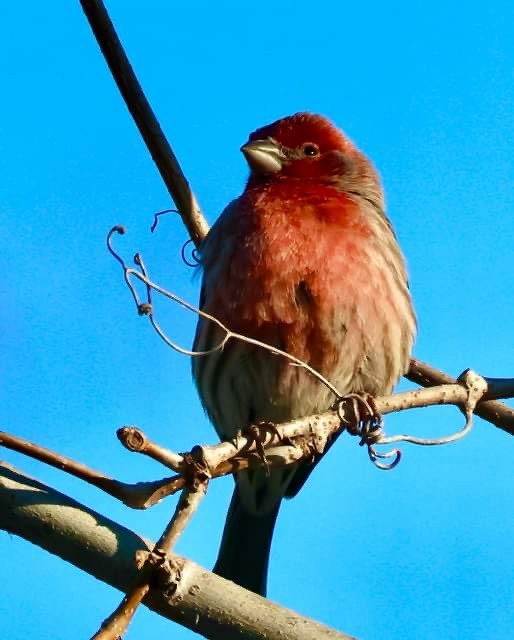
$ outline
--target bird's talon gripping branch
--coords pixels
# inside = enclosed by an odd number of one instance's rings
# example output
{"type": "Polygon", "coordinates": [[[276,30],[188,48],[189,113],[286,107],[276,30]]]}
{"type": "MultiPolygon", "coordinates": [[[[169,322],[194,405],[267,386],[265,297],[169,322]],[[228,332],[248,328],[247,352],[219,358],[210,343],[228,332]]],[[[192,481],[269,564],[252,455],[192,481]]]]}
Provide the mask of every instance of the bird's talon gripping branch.
{"type": "Polygon", "coordinates": [[[384,435],[383,424],[383,419],[376,407],[375,399],[371,395],[349,394],[338,399],[336,409],[343,426],[351,435],[360,437],[359,446],[367,446],[369,458],[376,467],[382,470],[391,470],[398,464],[401,458],[401,451],[397,448],[385,453],[378,452],[373,446],[381,441],[384,435]],[[381,463],[380,459],[394,458],[390,463],[381,463]]]}
{"type": "Polygon", "coordinates": [[[376,443],[381,438],[383,429],[383,421],[382,416],[378,413],[374,399],[371,395],[367,394],[364,395],[353,393],[339,398],[336,404],[336,409],[340,419],[344,427],[350,434],[361,438],[360,445],[371,445],[376,443]]]}
{"type": "Polygon", "coordinates": [[[278,444],[281,440],[280,434],[275,424],[271,422],[266,422],[262,421],[251,425],[242,432],[248,439],[247,449],[253,444],[255,446],[256,452],[264,467],[266,474],[269,475],[269,467],[265,452],[265,445],[278,444]]]}

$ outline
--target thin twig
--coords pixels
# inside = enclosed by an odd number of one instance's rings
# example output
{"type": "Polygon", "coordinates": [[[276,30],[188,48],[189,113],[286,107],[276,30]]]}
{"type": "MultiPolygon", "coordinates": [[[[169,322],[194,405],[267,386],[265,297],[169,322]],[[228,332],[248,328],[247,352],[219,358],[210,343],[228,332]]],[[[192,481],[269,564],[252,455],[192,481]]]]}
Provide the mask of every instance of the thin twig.
{"type": "Polygon", "coordinates": [[[485,379],[468,369],[459,376],[458,381],[468,392],[468,397],[466,403],[459,403],[465,414],[466,418],[466,422],[463,428],[459,431],[448,436],[430,439],[424,439],[406,435],[387,437],[383,437],[377,442],[380,444],[387,444],[401,441],[429,446],[452,443],[463,438],[471,430],[473,415],[477,405],[486,394],[496,392],[494,393],[501,394],[507,390],[504,384],[497,385],[495,390],[493,382],[489,385],[485,379]]]}
{"type": "MultiPolygon", "coordinates": [[[[232,440],[209,446],[195,447],[201,449],[202,459],[209,469],[213,478],[237,472],[247,468],[262,465],[259,447],[264,448],[268,466],[286,465],[324,452],[327,445],[344,427],[339,407],[338,410],[295,420],[277,425],[273,431],[262,430],[262,438],[258,443],[252,435],[241,433],[232,440]],[[286,442],[289,446],[277,446],[286,442]]],[[[430,446],[448,444],[464,437],[470,430],[473,410],[482,397],[497,397],[506,393],[514,394],[514,380],[508,384],[502,379],[496,387],[493,382],[487,387],[483,378],[467,370],[460,378],[460,383],[404,392],[374,399],[375,410],[383,415],[412,408],[439,405],[452,405],[465,407],[467,420],[463,429],[447,436],[436,438],[424,438],[408,435],[386,436],[381,426],[372,436],[368,442],[364,437],[361,443],[375,446],[401,442],[430,446]]],[[[380,453],[372,449],[369,456],[379,468],[390,469],[399,461],[400,451],[380,453]],[[381,464],[378,459],[387,459],[393,457],[393,463],[381,464]]],[[[137,438],[151,442],[141,431],[137,438]]],[[[355,430],[350,434],[362,436],[361,432],[355,430]]]]}
{"type": "MultiPolygon", "coordinates": [[[[377,412],[382,415],[414,408],[438,405],[448,405],[465,406],[469,397],[469,391],[459,383],[399,393],[373,399],[377,412]]],[[[280,437],[280,442],[304,442],[310,440],[319,453],[323,453],[326,442],[330,441],[342,428],[341,417],[337,410],[321,414],[298,419],[276,425],[276,430],[280,437]]],[[[226,441],[213,446],[202,446],[204,460],[211,470],[212,476],[216,477],[222,469],[224,475],[234,460],[256,451],[256,443],[243,433],[231,441],[226,441]]],[[[417,444],[436,444],[436,440],[417,438],[410,436],[392,436],[390,441],[384,434],[374,440],[374,444],[385,444],[402,441],[413,442],[417,444]]],[[[271,436],[262,442],[268,457],[268,449],[276,447],[276,440],[271,436]]],[[[441,444],[452,441],[453,435],[446,438],[440,438],[441,444]]],[[[487,393],[494,393],[494,388],[487,393]]]]}
{"type": "Polygon", "coordinates": [[[0,432],[0,446],[13,450],[61,470],[98,488],[121,501],[131,508],[144,509],[155,504],[167,495],[174,493],[181,488],[182,482],[177,482],[177,477],[167,478],[152,482],[125,483],[114,479],[79,462],[24,439],[5,432],[0,432]]]}
{"type": "MultiPolygon", "coordinates": [[[[184,456],[160,447],[135,427],[131,427],[130,436],[136,444],[132,449],[146,454],[164,464],[180,471],[181,475],[152,482],[143,482],[132,484],[120,482],[77,462],[13,435],[0,431],[0,445],[41,461],[62,470],[99,488],[133,508],[145,509],[184,488],[184,456]],[[137,441],[145,443],[139,447],[137,441]]],[[[323,453],[327,441],[342,429],[341,418],[336,410],[323,414],[310,416],[276,425],[277,437],[270,433],[258,444],[266,449],[266,456],[275,455],[274,465],[280,464],[276,451],[278,443],[291,443],[301,450],[306,442],[319,453],[323,453]]],[[[461,384],[456,383],[408,391],[374,399],[374,404],[378,413],[384,415],[413,408],[440,405],[453,405],[464,408],[469,398],[469,391],[461,384]]],[[[258,463],[256,438],[241,433],[233,440],[200,447],[203,459],[212,476],[216,477],[236,472],[258,463]]],[[[418,444],[443,444],[454,440],[456,434],[434,440],[407,435],[387,436],[382,433],[379,438],[374,438],[374,444],[387,444],[403,441],[418,444]]],[[[497,380],[490,382],[484,398],[496,398],[514,394],[514,381],[497,380]]],[[[288,464],[311,454],[303,449],[303,453],[288,452],[281,464],[288,464]]],[[[475,413],[485,403],[478,403],[475,413]]]]}
{"type": "MultiPolygon", "coordinates": [[[[281,466],[291,464],[298,461],[314,452],[308,438],[304,436],[292,439],[289,446],[278,446],[279,442],[287,440],[280,435],[280,427],[277,427],[277,436],[269,440],[256,442],[254,438],[241,435],[234,441],[204,446],[196,445],[189,454],[180,455],[165,448],[154,442],[138,427],[132,426],[120,429],[118,433],[123,432],[120,440],[129,450],[146,455],[165,465],[170,467],[169,460],[181,462],[177,466],[177,472],[188,475],[188,468],[191,464],[190,458],[201,458],[205,465],[209,470],[210,477],[214,478],[233,474],[248,468],[256,469],[262,467],[263,459],[258,447],[264,447],[266,454],[266,463],[270,466],[281,466]],[[307,452],[307,446],[312,448],[307,452]],[[210,452],[206,457],[205,452],[210,452]]],[[[184,476],[175,476],[173,484],[166,485],[161,489],[169,495],[183,489],[186,482],[184,476]],[[182,484],[178,483],[178,479],[182,479],[182,484]]],[[[331,431],[321,434],[310,434],[311,438],[316,435],[316,453],[322,453],[331,431]]]]}
{"type": "Polygon", "coordinates": [[[177,472],[182,472],[184,467],[184,457],[150,440],[143,431],[136,427],[132,426],[125,426],[117,430],[117,436],[123,446],[130,451],[143,454],[159,462],[165,466],[177,472]]]}
{"type": "MultiPolygon", "coordinates": [[[[161,566],[167,569],[169,563],[167,556],[197,509],[206,492],[209,478],[205,477],[201,481],[197,481],[183,490],[174,514],[151,553],[146,555],[135,583],[112,614],[103,622],[99,631],[90,640],[117,640],[125,634],[132,619],[138,607],[151,589],[151,582],[161,566]]],[[[174,587],[177,588],[181,576],[174,571],[173,575],[174,587]]],[[[165,585],[168,590],[169,585],[165,585]]]]}
{"type": "Polygon", "coordinates": [[[127,57],[106,10],[101,0],[80,0],[84,12],[120,92],[137,126],[165,184],[179,211],[183,222],[195,244],[198,248],[208,231],[208,225],[170,145],[158,122],[127,57]]]}
{"type": "MultiPolygon", "coordinates": [[[[187,467],[184,463],[184,456],[165,449],[154,443],[139,429],[130,427],[130,438],[136,443],[132,450],[144,453],[164,464],[180,471],[180,475],[152,482],[130,484],[117,481],[82,464],[15,436],[0,431],[0,445],[41,461],[62,470],[99,488],[133,508],[146,509],[185,487],[184,473],[187,467]]],[[[342,430],[341,417],[337,411],[331,411],[324,414],[310,416],[277,425],[274,433],[265,434],[259,445],[265,449],[268,462],[274,465],[287,464],[311,456],[313,451],[322,454],[327,442],[342,430]],[[292,444],[294,451],[277,446],[281,443],[292,444]]],[[[408,391],[374,399],[375,410],[382,415],[414,408],[438,405],[453,405],[466,408],[469,398],[469,392],[463,384],[456,383],[408,391]]],[[[195,448],[201,450],[202,458],[212,477],[219,477],[262,463],[261,457],[255,455],[258,451],[255,438],[241,433],[233,440],[195,448]]],[[[382,431],[372,443],[384,445],[402,441],[427,445],[448,443],[462,436],[462,430],[456,434],[436,439],[419,438],[409,435],[386,436],[382,431]]],[[[514,380],[491,380],[484,398],[497,398],[514,394],[514,380]]],[[[477,404],[476,412],[486,402],[482,401],[477,404]]],[[[468,422],[465,434],[470,428],[468,422]]],[[[378,457],[390,455],[382,453],[378,457]]]]}

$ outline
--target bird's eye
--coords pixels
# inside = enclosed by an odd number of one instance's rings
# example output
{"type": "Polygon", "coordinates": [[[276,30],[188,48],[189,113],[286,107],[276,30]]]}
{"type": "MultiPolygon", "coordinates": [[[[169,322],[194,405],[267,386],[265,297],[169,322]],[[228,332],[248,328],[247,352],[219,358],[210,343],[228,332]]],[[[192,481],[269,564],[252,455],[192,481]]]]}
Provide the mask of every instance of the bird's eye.
{"type": "Polygon", "coordinates": [[[304,156],[311,157],[315,157],[319,155],[320,153],[319,147],[316,144],[312,143],[305,143],[302,147],[302,152],[304,156]]]}

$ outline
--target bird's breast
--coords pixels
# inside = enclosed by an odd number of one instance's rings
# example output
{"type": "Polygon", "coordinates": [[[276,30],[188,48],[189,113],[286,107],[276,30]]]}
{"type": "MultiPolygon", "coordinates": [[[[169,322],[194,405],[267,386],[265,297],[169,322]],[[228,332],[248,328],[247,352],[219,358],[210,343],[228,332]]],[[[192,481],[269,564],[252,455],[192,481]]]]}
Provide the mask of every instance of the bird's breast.
{"type": "MultiPolygon", "coordinates": [[[[260,193],[252,199],[239,199],[232,204],[212,230],[204,252],[204,310],[218,318],[231,330],[279,348],[304,361],[331,381],[342,393],[357,392],[382,393],[390,389],[407,366],[414,331],[414,320],[406,282],[403,261],[390,226],[374,213],[342,194],[301,192],[293,198],[271,197],[269,193],[260,193]]],[[[330,392],[309,374],[287,361],[260,348],[237,341],[230,341],[222,352],[198,361],[195,374],[200,387],[205,387],[204,402],[223,433],[231,430],[230,424],[251,419],[279,421],[326,410],[334,400],[330,392]],[[238,416],[238,407],[251,407],[250,416],[238,416]],[[208,389],[207,380],[218,382],[208,389]],[[234,403],[225,400],[233,395],[234,403]]],[[[197,336],[197,346],[210,348],[221,335],[208,323],[201,323],[197,336]]]]}
{"type": "Polygon", "coordinates": [[[311,193],[305,190],[292,194],[289,198],[273,196],[265,192],[243,207],[235,223],[233,245],[235,249],[222,277],[226,296],[221,308],[230,309],[231,323],[233,328],[254,330],[258,327],[269,330],[268,324],[298,324],[302,317],[309,318],[319,325],[323,319],[329,320],[349,302],[361,297],[366,285],[368,267],[366,253],[372,251],[373,241],[371,226],[357,204],[344,194],[311,193]]]}

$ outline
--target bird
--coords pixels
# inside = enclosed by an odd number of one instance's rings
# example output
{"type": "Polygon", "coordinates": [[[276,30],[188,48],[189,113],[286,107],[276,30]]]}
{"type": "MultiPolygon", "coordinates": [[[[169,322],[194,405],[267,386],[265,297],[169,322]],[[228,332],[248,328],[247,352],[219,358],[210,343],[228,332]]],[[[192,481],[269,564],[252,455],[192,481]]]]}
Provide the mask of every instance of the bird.
{"type": "MultiPolygon", "coordinates": [[[[255,130],[241,149],[251,172],[241,195],[229,203],[209,231],[198,252],[202,277],[199,309],[217,318],[230,330],[265,343],[301,359],[329,380],[341,394],[387,395],[408,368],[417,326],[404,258],[386,212],[380,177],[369,159],[326,117],[311,113],[297,113],[255,130]]],[[[215,350],[192,359],[193,375],[202,404],[221,439],[230,440],[252,423],[274,424],[323,412],[334,406],[334,393],[304,369],[253,344],[231,339],[216,351],[225,335],[223,329],[204,317],[199,317],[193,347],[196,352],[215,350]]],[[[314,466],[304,461],[288,466],[239,471],[213,572],[265,597],[272,535],[282,499],[296,495],[314,466]]]]}

